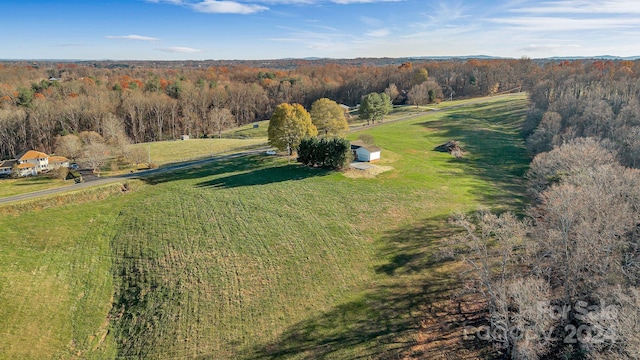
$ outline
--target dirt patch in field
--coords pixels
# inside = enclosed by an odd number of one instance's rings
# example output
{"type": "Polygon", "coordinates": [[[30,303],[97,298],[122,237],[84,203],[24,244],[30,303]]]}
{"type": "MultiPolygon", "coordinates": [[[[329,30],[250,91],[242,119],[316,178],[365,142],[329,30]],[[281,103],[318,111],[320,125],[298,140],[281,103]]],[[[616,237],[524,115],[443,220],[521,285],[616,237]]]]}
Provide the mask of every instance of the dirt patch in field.
{"type": "Polygon", "coordinates": [[[366,169],[363,170],[355,168],[349,168],[343,172],[343,175],[349,178],[374,178],[381,173],[389,171],[394,168],[390,166],[385,166],[369,164],[370,166],[366,169]]]}

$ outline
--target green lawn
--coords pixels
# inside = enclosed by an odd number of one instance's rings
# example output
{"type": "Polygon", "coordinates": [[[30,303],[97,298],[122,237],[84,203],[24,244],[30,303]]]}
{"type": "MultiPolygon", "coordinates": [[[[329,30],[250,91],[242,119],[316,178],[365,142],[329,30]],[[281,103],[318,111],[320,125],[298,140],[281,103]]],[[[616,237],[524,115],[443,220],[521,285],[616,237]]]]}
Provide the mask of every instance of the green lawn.
{"type": "Polygon", "coordinates": [[[197,139],[168,141],[145,143],[135,144],[134,147],[141,147],[150,153],[151,162],[160,166],[165,164],[197,159],[217,155],[238,151],[255,147],[267,145],[267,141],[266,137],[258,137],[242,139],[212,138],[214,139],[197,139]]]}
{"type": "Polygon", "coordinates": [[[394,168],[373,179],[351,179],[341,174],[302,167],[278,157],[260,156],[245,157],[149,178],[139,190],[92,203],[65,206],[0,218],[1,238],[0,289],[0,358],[209,358],[213,359],[264,358],[343,358],[412,355],[430,358],[421,321],[430,317],[432,306],[448,298],[455,284],[450,265],[433,256],[441,238],[451,233],[445,222],[452,210],[468,211],[480,206],[518,210],[523,204],[521,177],[528,161],[519,129],[528,105],[523,95],[466,107],[431,113],[415,120],[394,123],[366,130],[383,150],[380,164],[394,168]],[[466,156],[459,160],[431,149],[450,138],[461,141],[466,156]]]}
{"type": "Polygon", "coordinates": [[[30,177],[15,179],[0,179],[0,198],[47,189],[65,186],[73,184],[73,181],[64,181],[50,178],[46,176],[39,176],[35,177],[30,177]]]}
{"type": "MultiPolygon", "coordinates": [[[[244,139],[225,138],[221,139],[193,139],[185,141],[167,141],[135,144],[134,147],[140,147],[149,153],[152,163],[161,166],[166,164],[204,158],[217,155],[226,154],[267,145],[266,135],[262,137],[248,137],[244,139]]],[[[63,186],[72,185],[73,181],[62,181],[43,176],[14,179],[0,179],[0,198],[63,186]]],[[[102,172],[103,177],[130,172],[130,165],[120,165],[117,171],[109,170],[110,166],[108,164],[102,172]]]]}
{"type": "Polygon", "coordinates": [[[249,124],[233,129],[223,132],[222,135],[223,138],[236,139],[267,138],[268,136],[267,132],[269,123],[269,120],[265,120],[249,124]],[[257,127],[253,126],[257,124],[257,127]]]}

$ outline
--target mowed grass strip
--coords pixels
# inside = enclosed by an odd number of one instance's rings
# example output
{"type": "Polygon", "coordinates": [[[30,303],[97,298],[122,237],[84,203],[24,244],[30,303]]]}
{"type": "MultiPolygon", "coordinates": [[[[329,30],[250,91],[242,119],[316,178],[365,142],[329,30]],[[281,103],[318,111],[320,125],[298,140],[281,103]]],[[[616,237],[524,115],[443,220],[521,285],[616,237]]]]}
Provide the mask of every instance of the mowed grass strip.
{"type": "Polygon", "coordinates": [[[12,196],[41,190],[66,186],[70,186],[75,183],[71,180],[65,181],[44,176],[40,176],[38,177],[31,177],[15,179],[8,179],[4,178],[0,179],[0,198],[12,196]]]}
{"type": "Polygon", "coordinates": [[[109,327],[106,315],[111,307],[111,299],[113,292],[109,240],[113,237],[114,223],[118,205],[117,198],[88,205],[60,207],[37,211],[29,211],[16,216],[8,215],[0,218],[0,228],[2,232],[0,239],[0,304],[0,359],[91,358],[115,357],[116,349],[107,334],[109,327]]]}
{"type": "Polygon", "coordinates": [[[343,219],[359,209],[349,204],[336,208],[336,204],[349,195],[346,188],[332,193],[333,182],[317,183],[318,178],[332,176],[325,172],[283,163],[281,159],[270,159],[254,169],[236,171],[231,163],[209,176],[160,184],[159,194],[144,200],[145,212],[123,211],[123,229],[114,240],[114,254],[123,261],[115,268],[125,268],[127,274],[140,274],[122,283],[120,294],[127,296],[132,288],[140,292],[132,297],[145,299],[145,306],[124,297],[121,302],[123,316],[118,320],[116,328],[122,330],[123,356],[177,356],[208,355],[232,358],[248,351],[256,339],[275,337],[287,326],[303,319],[310,314],[330,310],[333,299],[339,298],[361,284],[369,272],[367,259],[374,255],[359,231],[343,219]],[[160,308],[177,305],[166,315],[156,313],[160,308]]]}
{"type": "Polygon", "coordinates": [[[519,129],[527,104],[525,96],[514,96],[471,107],[428,113],[423,118],[367,129],[383,150],[381,164],[394,168],[373,179],[352,179],[336,173],[302,167],[277,157],[261,156],[246,157],[150,178],[146,188],[114,199],[22,214],[2,219],[2,227],[12,229],[0,246],[13,254],[1,265],[3,299],[8,305],[0,319],[4,319],[10,343],[3,341],[0,353],[21,357],[65,357],[72,353],[80,357],[163,358],[340,358],[394,356],[410,353],[424,340],[420,322],[428,316],[426,308],[446,297],[454,284],[451,278],[451,264],[443,264],[434,257],[440,238],[450,233],[445,221],[452,210],[472,210],[481,205],[517,210],[522,204],[522,190],[517,181],[528,163],[519,129]],[[46,296],[59,298],[58,306],[37,307],[45,295],[36,294],[39,283],[27,275],[43,266],[49,276],[42,282],[56,285],[45,290],[46,296]],[[436,145],[451,139],[462,141],[465,157],[460,160],[432,150],[436,145]],[[47,236],[27,225],[57,218],[56,232],[64,233],[63,241],[47,236]],[[27,332],[41,324],[43,334],[27,332]],[[73,320],[86,313],[87,321],[73,320]],[[96,276],[86,274],[91,269],[98,269],[96,276]],[[34,302],[22,306],[22,297],[34,302]],[[79,295],[93,290],[92,298],[79,295]],[[105,322],[110,332],[104,336],[105,322]]]}
{"type": "Polygon", "coordinates": [[[135,144],[133,147],[138,147],[148,152],[152,163],[159,165],[197,159],[234,152],[267,145],[267,141],[266,137],[251,137],[253,138],[239,139],[213,138],[203,139],[177,140],[135,144]]]}

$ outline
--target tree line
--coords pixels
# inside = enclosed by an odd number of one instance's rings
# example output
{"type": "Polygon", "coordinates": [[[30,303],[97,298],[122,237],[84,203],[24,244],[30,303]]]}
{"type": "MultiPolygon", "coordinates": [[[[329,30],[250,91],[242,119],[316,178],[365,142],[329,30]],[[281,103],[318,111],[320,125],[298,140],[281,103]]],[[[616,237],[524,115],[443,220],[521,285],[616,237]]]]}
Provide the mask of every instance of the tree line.
{"type": "Polygon", "coordinates": [[[595,60],[551,63],[537,69],[538,79],[530,91],[531,106],[524,129],[528,147],[534,157],[526,177],[531,204],[520,217],[511,213],[495,214],[485,209],[475,214],[458,214],[452,217],[452,225],[462,230],[459,235],[450,239],[444,255],[460,259],[466,266],[460,276],[468,291],[479,295],[485,305],[486,319],[482,326],[467,326],[464,330],[465,338],[493,345],[499,357],[518,359],[561,358],[614,359],[637,359],[640,355],[640,176],[638,150],[640,115],[639,109],[638,62],[595,60]]]}
{"type": "Polygon", "coordinates": [[[593,137],[599,139],[618,154],[618,158],[625,166],[640,167],[640,63],[636,61],[575,61],[549,65],[539,70],[539,79],[530,91],[532,107],[527,120],[526,131],[531,134],[528,139],[528,146],[533,154],[547,151],[571,139],[581,137],[593,137]]]}
{"type": "Polygon", "coordinates": [[[35,63],[0,63],[0,158],[10,158],[29,148],[49,153],[54,151],[56,137],[91,130],[105,137],[115,123],[132,143],[174,139],[184,134],[194,137],[219,136],[224,129],[270,118],[277,105],[284,103],[299,103],[308,110],[314,101],[325,98],[350,106],[360,104],[363,96],[371,93],[386,94],[394,104],[423,104],[453,97],[457,98],[491,94],[498,89],[527,88],[532,82],[530,69],[538,67],[530,60],[471,60],[464,61],[425,61],[380,65],[352,65],[348,63],[304,61],[290,68],[249,67],[241,63],[206,67],[165,68],[134,66],[101,66],[89,63],[35,63]]]}

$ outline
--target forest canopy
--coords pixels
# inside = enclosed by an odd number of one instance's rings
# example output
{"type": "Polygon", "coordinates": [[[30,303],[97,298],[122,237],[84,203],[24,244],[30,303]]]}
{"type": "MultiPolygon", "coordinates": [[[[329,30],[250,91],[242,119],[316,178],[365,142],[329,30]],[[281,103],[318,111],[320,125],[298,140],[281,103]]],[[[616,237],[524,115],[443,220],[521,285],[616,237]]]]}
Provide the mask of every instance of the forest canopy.
{"type": "Polygon", "coordinates": [[[316,100],[326,98],[341,104],[356,106],[366,94],[392,91],[394,104],[406,104],[408,91],[427,74],[430,82],[436,82],[441,88],[441,96],[449,99],[453,93],[456,98],[486,95],[498,84],[501,90],[532,87],[531,79],[538,67],[527,59],[511,60],[424,61],[412,63],[389,59],[362,60],[262,62],[262,66],[256,62],[199,62],[175,64],[170,62],[92,63],[0,63],[0,158],[10,158],[30,148],[50,153],[54,149],[56,137],[88,131],[94,131],[105,136],[107,117],[115,117],[122,125],[123,131],[132,143],[175,139],[184,133],[194,138],[214,136],[224,129],[270,118],[276,106],[282,103],[299,103],[309,110],[316,100]],[[220,121],[220,113],[232,114],[220,121]]]}

